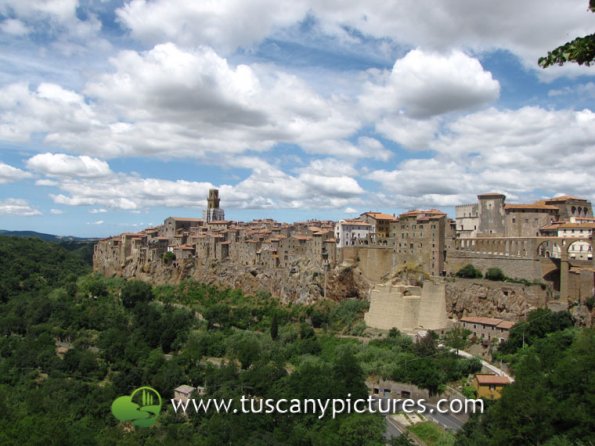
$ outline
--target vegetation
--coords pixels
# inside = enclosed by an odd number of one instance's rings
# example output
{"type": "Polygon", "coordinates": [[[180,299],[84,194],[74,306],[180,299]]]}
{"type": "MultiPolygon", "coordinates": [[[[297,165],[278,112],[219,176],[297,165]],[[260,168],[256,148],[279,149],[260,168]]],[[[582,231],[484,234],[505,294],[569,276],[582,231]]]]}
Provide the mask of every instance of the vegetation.
{"type": "Polygon", "coordinates": [[[549,446],[595,444],[595,398],[595,381],[592,376],[595,365],[595,329],[568,329],[556,330],[534,340],[532,346],[516,353],[519,357],[515,369],[515,382],[504,390],[501,399],[488,406],[484,414],[474,416],[457,437],[456,446],[484,445],[488,446],[540,444],[549,446]]]}
{"type": "Polygon", "coordinates": [[[488,269],[485,274],[485,278],[489,280],[496,281],[503,281],[507,278],[506,277],[500,268],[499,268],[491,267],[493,268],[488,268],[488,269]]]}
{"type": "Polygon", "coordinates": [[[415,424],[408,428],[413,433],[428,446],[450,446],[454,445],[455,439],[454,435],[446,431],[438,425],[434,423],[426,421],[421,423],[415,424]]]}
{"type": "MultiPolygon", "coordinates": [[[[539,58],[538,64],[543,68],[553,65],[561,65],[570,62],[588,66],[595,61],[595,34],[591,34],[583,37],[579,37],[556,48],[548,53],[547,56],[539,58]]],[[[589,10],[595,13],[595,0],[589,0],[589,10]]]]}
{"type": "Polygon", "coordinates": [[[548,309],[537,309],[530,312],[527,316],[527,320],[514,325],[510,331],[509,338],[500,346],[499,351],[506,354],[510,354],[516,352],[525,345],[529,346],[533,344],[538,340],[543,338],[550,333],[564,330],[573,326],[574,322],[570,313],[566,311],[558,312],[553,312],[548,309]]]}
{"type": "MultiPolygon", "coordinates": [[[[479,361],[463,359],[437,345],[437,336],[431,332],[418,342],[394,329],[384,338],[371,340],[366,344],[348,335],[357,331],[367,304],[358,300],[326,301],[311,305],[282,305],[266,293],[246,297],[238,290],[217,288],[192,281],[154,287],[139,281],[93,275],[82,251],[36,240],[0,238],[2,298],[0,310],[0,445],[30,444],[35,445],[193,444],[200,445],[238,444],[249,445],[383,445],[384,420],[376,415],[350,414],[319,419],[317,414],[228,415],[211,412],[186,417],[175,414],[167,403],[156,425],[146,430],[118,422],[110,413],[111,401],[145,384],[156,388],[167,402],[178,385],[206,386],[207,397],[240,399],[241,394],[264,398],[322,398],[367,397],[365,378],[371,375],[409,382],[438,393],[449,382],[457,381],[480,369],[479,361]]],[[[512,357],[518,380],[484,416],[475,418],[458,438],[459,444],[543,444],[553,438],[560,442],[592,438],[593,388],[593,336],[573,328],[568,314],[539,310],[529,314],[527,323],[515,326],[502,353],[512,357]],[[504,427],[512,423],[512,434],[507,434],[504,427]],[[523,332],[527,348],[521,349],[523,332]],[[509,419],[520,414],[520,421],[509,419]]],[[[469,333],[455,331],[444,341],[454,348],[462,348],[469,333]]],[[[402,437],[392,444],[408,444],[402,437]]]]}
{"type": "Polygon", "coordinates": [[[480,270],[476,268],[471,264],[467,264],[459,270],[456,274],[457,277],[466,278],[481,278],[484,276],[483,275],[480,270]]]}
{"type": "Polygon", "coordinates": [[[411,382],[435,392],[450,381],[459,379],[477,368],[477,364],[436,347],[436,336],[431,335],[417,344],[394,329],[386,339],[371,340],[368,344],[338,335],[361,334],[367,303],[350,298],[338,303],[327,301],[312,305],[282,305],[265,292],[246,297],[238,290],[217,288],[192,281],[153,287],[141,281],[109,278],[90,273],[89,259],[76,250],[36,240],[0,239],[3,293],[0,311],[0,444],[112,445],[117,444],[171,444],[320,445],[324,444],[383,445],[384,419],[376,415],[351,414],[319,419],[317,414],[293,415],[230,415],[211,413],[186,417],[175,415],[167,403],[157,424],[149,429],[134,429],[119,423],[110,414],[111,401],[145,384],[156,388],[167,402],[178,385],[206,386],[207,397],[232,398],[249,395],[265,398],[323,398],[368,397],[364,379],[371,374],[411,382]]]}

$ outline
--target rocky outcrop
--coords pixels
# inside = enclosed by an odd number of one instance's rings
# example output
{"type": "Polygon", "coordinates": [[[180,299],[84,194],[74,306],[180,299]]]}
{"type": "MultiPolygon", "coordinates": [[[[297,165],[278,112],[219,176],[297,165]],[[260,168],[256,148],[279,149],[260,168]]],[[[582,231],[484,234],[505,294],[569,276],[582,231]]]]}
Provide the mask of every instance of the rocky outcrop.
{"type": "Polygon", "coordinates": [[[107,275],[121,275],[127,278],[136,278],[154,284],[174,284],[186,279],[191,279],[220,287],[241,289],[245,294],[252,295],[261,292],[267,292],[285,302],[310,303],[325,298],[339,300],[346,298],[367,298],[370,286],[357,266],[339,266],[325,273],[324,269],[311,264],[306,260],[296,262],[290,269],[283,268],[271,269],[259,266],[242,266],[229,261],[214,261],[203,263],[188,259],[168,264],[160,260],[142,265],[132,261],[121,269],[97,268],[98,272],[107,275]]]}
{"type": "Polygon", "coordinates": [[[548,296],[548,290],[539,285],[526,286],[521,284],[516,284],[497,282],[481,279],[456,279],[446,284],[446,303],[449,316],[459,318],[470,315],[492,317],[508,320],[517,320],[524,317],[530,310],[545,306],[548,296]]]}

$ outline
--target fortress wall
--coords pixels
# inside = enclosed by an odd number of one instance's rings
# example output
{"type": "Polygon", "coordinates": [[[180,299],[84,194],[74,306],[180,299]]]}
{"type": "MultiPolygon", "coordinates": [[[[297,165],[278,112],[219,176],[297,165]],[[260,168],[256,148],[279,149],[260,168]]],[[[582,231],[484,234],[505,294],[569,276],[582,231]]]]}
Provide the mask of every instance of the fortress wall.
{"type": "Polygon", "coordinates": [[[518,258],[472,252],[450,250],[447,254],[447,260],[444,265],[447,273],[455,273],[465,265],[470,263],[484,273],[491,267],[500,268],[507,277],[531,280],[541,280],[543,277],[540,259],[518,258]]]}
{"type": "Polygon", "coordinates": [[[371,292],[370,307],[369,311],[364,316],[364,320],[368,326],[380,329],[388,330],[394,327],[399,328],[403,326],[403,321],[404,307],[402,294],[393,287],[385,284],[376,286],[371,292]]]}
{"type": "Polygon", "coordinates": [[[386,278],[384,277],[392,271],[392,249],[388,249],[385,247],[358,247],[359,267],[366,279],[375,282],[379,282],[386,278]]]}
{"type": "Polygon", "coordinates": [[[439,330],[448,327],[448,320],[446,312],[445,285],[426,281],[423,288],[400,285],[392,286],[388,284],[377,285],[372,291],[369,311],[363,316],[367,325],[374,328],[388,330],[394,327],[404,331],[411,331],[419,328],[439,330]]]}
{"type": "Polygon", "coordinates": [[[419,312],[421,297],[420,295],[413,295],[411,296],[405,296],[401,298],[403,301],[403,308],[401,317],[402,321],[402,325],[398,328],[401,330],[410,331],[414,329],[419,326],[418,322],[419,312]]]}
{"type": "Polygon", "coordinates": [[[425,329],[436,330],[442,329],[448,327],[448,318],[446,310],[446,287],[444,283],[434,283],[430,281],[425,281],[422,291],[422,296],[420,304],[418,324],[425,329]]]}

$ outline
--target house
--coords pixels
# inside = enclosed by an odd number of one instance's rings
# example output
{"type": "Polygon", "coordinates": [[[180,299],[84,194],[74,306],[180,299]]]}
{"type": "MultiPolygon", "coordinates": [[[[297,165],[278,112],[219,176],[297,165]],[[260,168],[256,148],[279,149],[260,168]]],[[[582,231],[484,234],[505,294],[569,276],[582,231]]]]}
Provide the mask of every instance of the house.
{"type": "Polygon", "coordinates": [[[515,322],[502,320],[497,318],[470,316],[460,318],[460,324],[463,328],[469,330],[478,339],[490,341],[496,339],[501,342],[508,339],[510,329],[514,326],[515,322]]]}
{"type": "Polygon", "coordinates": [[[194,392],[195,392],[196,388],[188,385],[181,385],[174,389],[174,399],[178,400],[179,401],[185,402],[192,398],[194,392]]]}
{"type": "Polygon", "coordinates": [[[505,376],[501,376],[490,374],[476,374],[472,381],[472,387],[476,390],[478,398],[492,399],[490,400],[500,399],[503,388],[511,384],[511,382],[509,378],[505,376]]]}

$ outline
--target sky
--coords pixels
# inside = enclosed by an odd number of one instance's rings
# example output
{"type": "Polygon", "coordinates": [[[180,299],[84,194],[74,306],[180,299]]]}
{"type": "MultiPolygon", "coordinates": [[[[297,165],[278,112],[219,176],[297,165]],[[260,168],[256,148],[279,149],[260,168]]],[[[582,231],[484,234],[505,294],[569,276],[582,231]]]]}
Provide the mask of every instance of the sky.
{"type": "Polygon", "coordinates": [[[397,214],[413,208],[440,208],[453,215],[454,205],[475,202],[477,193],[504,192],[509,202],[529,202],[566,193],[594,201],[595,145],[595,67],[564,66],[541,69],[536,60],[567,40],[594,32],[595,20],[586,0],[479,2],[475,0],[348,0],[0,0],[0,228],[82,236],[108,236],[159,224],[169,216],[201,217],[209,188],[218,188],[228,220],[271,218],[288,222],[317,218],[338,220],[374,210],[397,214]]]}

